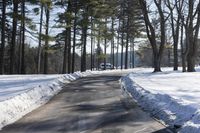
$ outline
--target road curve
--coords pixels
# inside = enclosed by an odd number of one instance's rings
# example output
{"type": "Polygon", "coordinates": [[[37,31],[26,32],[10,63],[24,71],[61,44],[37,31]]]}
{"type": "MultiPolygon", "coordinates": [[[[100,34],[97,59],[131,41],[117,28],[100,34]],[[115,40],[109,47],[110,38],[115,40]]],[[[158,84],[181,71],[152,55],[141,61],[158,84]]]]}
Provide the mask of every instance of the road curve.
{"type": "Polygon", "coordinates": [[[71,83],[67,84],[63,88],[63,90],[45,105],[28,114],[18,121],[11,125],[5,127],[0,133],[171,133],[168,129],[153,119],[149,117],[149,115],[141,110],[138,106],[134,103],[130,105],[124,104],[124,99],[121,93],[119,82],[121,75],[126,74],[123,72],[113,74],[111,73],[104,74],[85,77],[71,83]]]}

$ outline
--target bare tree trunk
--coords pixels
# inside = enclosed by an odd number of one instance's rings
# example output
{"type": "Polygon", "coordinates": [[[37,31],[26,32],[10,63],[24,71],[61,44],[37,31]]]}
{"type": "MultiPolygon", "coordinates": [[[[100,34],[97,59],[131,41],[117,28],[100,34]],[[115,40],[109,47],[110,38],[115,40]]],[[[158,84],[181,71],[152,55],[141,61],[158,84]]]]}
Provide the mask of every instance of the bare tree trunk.
{"type": "Polygon", "coordinates": [[[120,20],[120,18],[118,24],[119,24],[117,34],[117,47],[116,60],[116,65],[115,63],[117,70],[118,68],[119,63],[118,65],[118,60],[119,56],[118,58],[119,52],[119,47],[120,43],[119,45],[120,37],[120,31],[119,30],[121,26],[120,23],[121,25],[120,20]]]}
{"type": "Polygon", "coordinates": [[[181,50],[182,64],[182,71],[185,72],[186,72],[186,61],[184,53],[184,48],[183,35],[183,23],[181,26],[181,41],[180,39],[181,46],[181,50]]]}
{"type": "Polygon", "coordinates": [[[132,68],[135,68],[135,46],[134,41],[135,41],[133,37],[132,44],[132,68]]]}
{"type": "Polygon", "coordinates": [[[91,16],[91,68],[90,68],[92,72],[93,68],[93,38],[94,40],[93,35],[93,27],[94,29],[93,25],[94,27],[93,22],[93,18],[91,16]]]}
{"type": "MultiPolygon", "coordinates": [[[[69,32],[67,32],[68,36],[67,34],[68,38],[67,36],[68,42],[67,40],[68,44],[68,74],[71,73],[71,27],[69,27],[67,31],[69,32]]],[[[70,21],[71,21],[71,20],[70,19],[70,21]]],[[[70,23],[71,25],[71,22],[70,23]]]]}
{"type": "Polygon", "coordinates": [[[106,52],[107,48],[107,39],[105,37],[104,42],[104,70],[106,70],[106,62],[107,50],[106,52]]]}
{"type": "Polygon", "coordinates": [[[112,57],[112,62],[113,68],[114,70],[115,57],[115,47],[114,38],[115,40],[114,35],[114,18],[112,18],[112,27],[111,25],[112,29],[112,34],[113,36],[111,42],[112,55],[111,53],[112,57]]]}
{"type": "MultiPolygon", "coordinates": [[[[179,38],[180,22],[180,15],[178,15],[176,22],[176,24],[175,24],[173,7],[171,6],[172,4],[170,1],[170,0],[165,1],[167,2],[166,4],[170,12],[171,26],[173,40],[174,50],[173,48],[174,58],[174,69],[175,71],[178,70],[178,44],[179,38]]],[[[177,8],[177,4],[176,2],[176,6],[177,8]]]]}
{"type": "MultiPolygon", "coordinates": [[[[104,70],[106,70],[106,65],[107,51],[107,42],[106,35],[104,35],[104,70]]],[[[105,19],[105,29],[107,29],[107,19],[105,19]]]]}
{"type": "Polygon", "coordinates": [[[128,31],[129,25],[129,17],[128,15],[127,24],[127,28],[126,26],[127,30],[126,28],[127,33],[126,40],[126,46],[125,59],[125,69],[128,69],[128,54],[129,40],[129,29],[128,31]]]}
{"type": "Polygon", "coordinates": [[[82,41],[83,45],[82,57],[81,64],[81,72],[87,71],[86,70],[86,52],[87,38],[87,26],[84,26],[83,29],[83,34],[82,32],[83,36],[82,34],[83,38],[83,43],[82,41]]]}
{"type": "Polygon", "coordinates": [[[67,55],[68,47],[67,42],[68,44],[67,40],[68,42],[67,36],[68,38],[67,33],[67,28],[65,31],[65,43],[64,47],[63,60],[63,64],[62,73],[65,74],[66,74],[67,68],[66,69],[67,65],[67,55]]]}
{"type": "Polygon", "coordinates": [[[50,11],[48,10],[50,10],[48,6],[46,8],[46,27],[45,36],[46,34],[45,40],[44,55],[44,74],[47,74],[48,72],[48,56],[49,42],[49,25],[50,11]]]}
{"type": "Polygon", "coordinates": [[[3,0],[2,7],[2,12],[1,27],[2,25],[1,34],[1,41],[0,56],[0,74],[3,74],[4,72],[4,59],[5,45],[5,28],[6,24],[5,26],[6,16],[6,0],[3,0]]]}
{"type": "Polygon", "coordinates": [[[26,73],[25,62],[25,0],[22,0],[22,49],[21,53],[22,51],[21,60],[21,74],[25,74],[26,73]]]}
{"type": "Polygon", "coordinates": [[[154,68],[154,72],[160,72],[161,70],[161,60],[164,49],[165,41],[165,24],[166,20],[164,16],[164,11],[162,9],[162,2],[164,1],[158,0],[160,1],[154,0],[154,2],[158,10],[159,15],[160,19],[159,25],[160,23],[160,29],[161,33],[160,40],[161,42],[159,48],[158,48],[156,40],[156,35],[155,30],[151,22],[150,21],[148,13],[147,4],[145,0],[139,0],[140,4],[144,18],[146,29],[147,35],[151,45],[153,53],[153,60],[154,68]]]}
{"type": "Polygon", "coordinates": [[[10,74],[13,74],[14,72],[14,68],[15,56],[15,52],[16,38],[17,24],[18,7],[18,0],[13,0],[13,7],[14,5],[13,12],[13,17],[12,28],[13,26],[12,35],[11,49],[10,52],[10,74]]]}
{"type": "Polygon", "coordinates": [[[40,22],[39,37],[38,51],[37,54],[38,59],[37,66],[37,71],[38,75],[41,71],[40,68],[41,70],[41,50],[42,52],[41,48],[42,36],[42,29],[43,25],[42,27],[43,19],[43,15],[44,7],[43,3],[41,3],[41,7],[40,22]]]}
{"type": "Polygon", "coordinates": [[[88,7],[86,7],[84,15],[84,19],[86,23],[85,24],[84,26],[83,24],[82,31],[83,42],[82,40],[83,50],[81,64],[81,72],[87,71],[86,70],[86,52],[87,38],[88,23],[89,22],[88,17],[88,13],[87,15],[88,9],[88,7]]]}
{"type": "Polygon", "coordinates": [[[123,69],[124,62],[123,58],[124,59],[123,55],[124,49],[123,51],[124,45],[124,22],[125,24],[124,20],[125,21],[123,17],[122,24],[122,31],[121,44],[121,69],[123,69]]]}
{"type": "Polygon", "coordinates": [[[77,25],[77,21],[76,23],[77,19],[77,11],[75,11],[75,15],[73,29],[73,48],[72,61],[72,73],[74,73],[75,69],[75,55],[76,41],[76,37],[77,25]]]}
{"type": "Polygon", "coordinates": [[[100,33],[101,35],[100,30],[99,28],[98,33],[97,46],[97,70],[99,70],[100,60],[100,33]]]}

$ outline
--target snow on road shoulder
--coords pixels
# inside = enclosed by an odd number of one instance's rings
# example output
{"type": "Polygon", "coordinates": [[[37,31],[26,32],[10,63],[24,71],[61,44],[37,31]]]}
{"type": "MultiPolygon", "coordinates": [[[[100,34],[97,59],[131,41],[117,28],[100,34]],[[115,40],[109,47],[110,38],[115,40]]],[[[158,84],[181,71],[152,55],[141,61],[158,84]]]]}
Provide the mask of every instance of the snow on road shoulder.
{"type": "Polygon", "coordinates": [[[168,69],[164,69],[164,72],[160,73],[152,73],[152,69],[136,69],[131,73],[121,79],[121,83],[123,92],[127,95],[133,97],[144,110],[148,111],[155,117],[163,121],[167,124],[171,126],[183,126],[180,130],[181,133],[200,133],[200,81],[199,83],[200,76],[200,72],[190,73],[173,72],[168,69]]]}
{"type": "Polygon", "coordinates": [[[50,98],[51,98],[61,90],[64,83],[68,83],[81,77],[87,76],[93,74],[98,74],[98,72],[95,72],[87,71],[82,73],[80,72],[76,72],[72,74],[56,75],[23,75],[25,76],[19,75],[6,75],[0,76],[0,129],[5,126],[14,122],[19,119],[26,114],[37,108],[42,105],[48,102],[50,98]]]}

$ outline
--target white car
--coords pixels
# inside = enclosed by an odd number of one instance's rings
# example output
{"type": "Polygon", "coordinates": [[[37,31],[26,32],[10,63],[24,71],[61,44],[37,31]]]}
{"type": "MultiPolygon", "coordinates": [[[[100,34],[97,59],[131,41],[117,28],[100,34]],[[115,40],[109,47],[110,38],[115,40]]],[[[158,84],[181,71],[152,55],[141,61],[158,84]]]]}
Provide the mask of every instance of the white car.
{"type": "Polygon", "coordinates": [[[113,65],[110,63],[106,63],[106,67],[104,67],[104,63],[101,63],[100,66],[101,71],[102,70],[109,69],[107,70],[113,69],[113,65]]]}

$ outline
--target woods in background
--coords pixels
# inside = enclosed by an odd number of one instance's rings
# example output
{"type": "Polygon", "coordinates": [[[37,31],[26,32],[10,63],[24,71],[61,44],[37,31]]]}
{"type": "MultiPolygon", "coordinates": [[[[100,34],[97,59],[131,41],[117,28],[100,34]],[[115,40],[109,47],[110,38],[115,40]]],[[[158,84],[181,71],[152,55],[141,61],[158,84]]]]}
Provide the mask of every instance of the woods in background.
{"type": "Polygon", "coordinates": [[[59,1],[53,0],[2,0],[0,3],[0,24],[1,36],[0,40],[1,44],[0,51],[0,74],[11,74],[42,73],[46,74],[51,73],[71,73],[75,71],[82,71],[98,69],[101,62],[105,63],[110,62],[117,68],[126,69],[130,67],[129,54],[131,51],[131,67],[134,67],[135,46],[138,38],[145,40],[148,39],[148,44],[150,44],[152,51],[152,61],[155,73],[161,70],[163,54],[167,45],[171,44],[173,51],[173,62],[174,70],[178,70],[178,66],[181,58],[183,71],[191,72],[195,70],[196,59],[197,55],[200,20],[200,2],[197,0],[153,0],[153,4],[146,0],[112,0],[108,1],[102,0],[63,0],[59,1]],[[30,15],[38,17],[38,22],[33,21],[30,15]],[[58,29],[56,34],[51,34],[51,29],[58,29]],[[36,46],[29,40],[35,40],[36,46]],[[178,54],[180,44],[181,56],[178,54]],[[59,12],[55,14],[55,10],[59,10],[59,12]],[[109,52],[111,58],[107,58],[109,52]],[[51,24],[54,20],[54,25],[51,24]]]}

